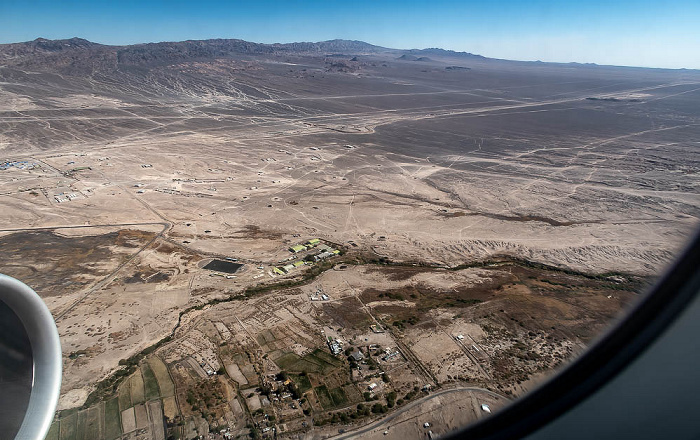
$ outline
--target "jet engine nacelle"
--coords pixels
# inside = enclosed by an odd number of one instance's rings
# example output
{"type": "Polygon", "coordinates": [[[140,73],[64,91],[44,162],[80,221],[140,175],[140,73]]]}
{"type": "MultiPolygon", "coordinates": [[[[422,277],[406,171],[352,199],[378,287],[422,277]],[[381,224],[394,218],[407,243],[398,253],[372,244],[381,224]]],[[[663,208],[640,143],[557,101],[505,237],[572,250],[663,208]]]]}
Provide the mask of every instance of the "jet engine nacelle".
{"type": "Polygon", "coordinates": [[[62,359],[60,342],[56,326],[52,316],[42,299],[30,288],[16,279],[0,274],[0,433],[2,438],[21,440],[37,440],[44,439],[51,425],[59,398],[62,370],[62,359]]]}

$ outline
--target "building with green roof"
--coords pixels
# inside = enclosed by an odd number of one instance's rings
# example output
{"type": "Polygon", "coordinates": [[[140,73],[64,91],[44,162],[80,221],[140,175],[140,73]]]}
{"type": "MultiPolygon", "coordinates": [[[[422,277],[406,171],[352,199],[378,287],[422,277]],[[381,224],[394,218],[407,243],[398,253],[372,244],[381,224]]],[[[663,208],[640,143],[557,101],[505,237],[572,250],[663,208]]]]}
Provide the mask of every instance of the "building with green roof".
{"type": "Polygon", "coordinates": [[[289,248],[290,251],[294,253],[298,253],[303,251],[307,249],[304,245],[300,245],[299,243],[299,245],[295,245],[289,248]]]}

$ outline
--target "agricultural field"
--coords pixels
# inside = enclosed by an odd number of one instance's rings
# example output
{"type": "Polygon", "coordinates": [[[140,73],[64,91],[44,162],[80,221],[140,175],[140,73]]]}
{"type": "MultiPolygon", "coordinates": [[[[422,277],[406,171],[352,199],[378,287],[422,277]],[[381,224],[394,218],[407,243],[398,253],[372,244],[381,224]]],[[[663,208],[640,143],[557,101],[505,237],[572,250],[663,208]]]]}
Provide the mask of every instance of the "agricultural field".
{"type": "Polygon", "coordinates": [[[141,365],[141,372],[143,377],[144,387],[144,396],[146,401],[159,397],[160,392],[157,380],[151,368],[148,364],[141,365]]]}
{"type": "Polygon", "coordinates": [[[274,360],[277,365],[283,370],[298,373],[317,373],[321,375],[326,375],[331,371],[343,365],[338,359],[319,349],[316,349],[311,353],[301,357],[293,353],[287,353],[274,360]]]}
{"type": "Polygon", "coordinates": [[[104,419],[105,423],[105,440],[114,440],[121,437],[122,431],[120,421],[120,414],[118,398],[112,398],[105,403],[105,415],[104,419]]]}
{"type": "Polygon", "coordinates": [[[300,375],[290,374],[289,376],[292,381],[299,389],[302,394],[311,389],[311,383],[307,375],[300,375]]]}
{"type": "Polygon", "coordinates": [[[321,385],[321,386],[314,388],[314,390],[322,407],[327,410],[345,407],[349,402],[344,390],[340,387],[334,388],[329,390],[325,385],[321,385]]]}
{"type": "Polygon", "coordinates": [[[143,429],[154,438],[166,437],[161,423],[165,408],[173,418],[178,414],[173,401],[174,385],[163,362],[158,358],[151,357],[141,364],[134,373],[122,382],[113,396],[107,400],[98,402],[85,409],[60,413],[58,422],[53,425],[52,430],[57,440],[71,439],[82,440],[115,440],[138,429],[143,429]],[[161,403],[161,398],[168,401],[167,405],[161,403]],[[165,391],[166,395],[160,394],[161,386],[165,391]]]}
{"type": "Polygon", "coordinates": [[[61,418],[59,422],[60,430],[59,436],[60,440],[73,440],[77,439],[77,429],[78,415],[77,410],[66,416],[61,418]]]}
{"type": "Polygon", "coordinates": [[[54,422],[51,426],[48,433],[47,432],[46,440],[59,440],[60,427],[58,422],[54,422]]]}

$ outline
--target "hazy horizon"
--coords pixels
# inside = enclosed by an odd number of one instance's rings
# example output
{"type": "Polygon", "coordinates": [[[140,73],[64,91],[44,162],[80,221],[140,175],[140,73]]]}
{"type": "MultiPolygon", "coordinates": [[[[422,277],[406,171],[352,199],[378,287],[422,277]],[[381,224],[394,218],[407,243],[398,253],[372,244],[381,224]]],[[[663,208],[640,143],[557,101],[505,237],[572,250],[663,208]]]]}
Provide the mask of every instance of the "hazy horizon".
{"type": "Polygon", "coordinates": [[[700,12],[700,3],[686,1],[661,3],[648,1],[621,1],[614,4],[598,1],[576,4],[539,0],[523,4],[511,0],[486,4],[440,0],[428,3],[388,1],[378,4],[363,0],[349,5],[305,1],[292,6],[277,1],[243,2],[233,5],[217,0],[204,0],[193,6],[184,2],[125,2],[118,5],[100,4],[79,0],[59,4],[42,0],[31,5],[18,2],[0,5],[0,43],[30,41],[37,38],[64,39],[75,36],[103,44],[120,45],[155,42],[231,38],[262,43],[277,43],[339,39],[358,40],[385,47],[403,49],[439,48],[473,53],[493,58],[529,61],[593,63],[607,65],[665,68],[700,68],[700,54],[695,49],[700,43],[700,31],[696,25],[700,12]]]}

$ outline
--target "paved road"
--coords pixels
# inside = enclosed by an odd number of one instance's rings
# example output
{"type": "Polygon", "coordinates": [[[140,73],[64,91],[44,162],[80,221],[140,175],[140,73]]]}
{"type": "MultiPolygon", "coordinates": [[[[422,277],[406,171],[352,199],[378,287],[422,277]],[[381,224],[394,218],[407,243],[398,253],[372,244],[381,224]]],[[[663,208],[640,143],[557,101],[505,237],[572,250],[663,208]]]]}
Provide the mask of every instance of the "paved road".
{"type": "Polygon", "coordinates": [[[360,435],[378,428],[382,425],[389,423],[405,412],[430,400],[443,395],[452,393],[472,391],[485,393],[498,398],[509,400],[508,398],[486,389],[475,387],[459,387],[435,392],[425,397],[412,402],[390,415],[371,424],[354,431],[344,433],[336,436],[330,437],[335,440],[342,440],[351,438],[360,435]]]}

